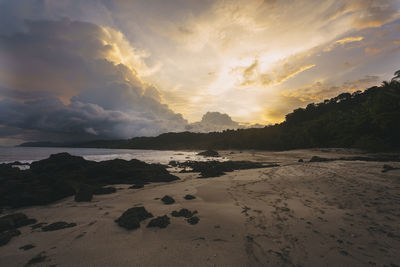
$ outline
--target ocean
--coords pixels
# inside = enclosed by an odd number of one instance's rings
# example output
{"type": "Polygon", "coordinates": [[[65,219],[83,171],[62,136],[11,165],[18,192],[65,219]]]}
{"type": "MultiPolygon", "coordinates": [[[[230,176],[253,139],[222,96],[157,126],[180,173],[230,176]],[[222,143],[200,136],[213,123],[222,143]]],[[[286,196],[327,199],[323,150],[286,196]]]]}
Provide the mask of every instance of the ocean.
{"type": "Polygon", "coordinates": [[[219,160],[225,160],[222,158],[206,158],[202,156],[197,156],[197,152],[193,151],[171,151],[149,150],[125,149],[108,149],[86,148],[67,148],[35,147],[0,147],[0,163],[9,163],[17,161],[24,163],[31,163],[31,162],[47,158],[52,154],[66,152],[72,155],[81,156],[88,160],[97,161],[101,161],[115,159],[122,159],[126,160],[137,159],[149,163],[156,163],[167,164],[170,160],[180,161],[180,162],[189,160],[202,161],[214,159],[219,160]]]}

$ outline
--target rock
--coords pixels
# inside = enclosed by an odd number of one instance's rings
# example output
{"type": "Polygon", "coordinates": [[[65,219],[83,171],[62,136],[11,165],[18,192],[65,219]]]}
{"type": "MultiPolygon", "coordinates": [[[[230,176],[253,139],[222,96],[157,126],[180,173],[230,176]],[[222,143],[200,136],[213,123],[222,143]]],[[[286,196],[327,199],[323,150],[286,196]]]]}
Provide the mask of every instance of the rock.
{"type": "Polygon", "coordinates": [[[393,170],[400,169],[400,168],[396,168],[391,166],[387,164],[384,164],[383,167],[382,172],[387,172],[393,170]]]}
{"type": "Polygon", "coordinates": [[[330,161],[333,159],[324,158],[317,156],[313,156],[310,160],[309,162],[325,162],[330,161]]]}
{"type": "Polygon", "coordinates": [[[189,224],[194,225],[198,223],[200,219],[196,216],[195,216],[188,218],[187,221],[189,224]]]}
{"type": "Polygon", "coordinates": [[[44,262],[46,260],[47,256],[45,256],[45,252],[42,252],[40,253],[33,258],[29,260],[27,264],[25,265],[30,265],[44,262]]]}
{"type": "Polygon", "coordinates": [[[31,230],[34,230],[40,228],[44,225],[48,223],[44,222],[40,222],[42,223],[38,223],[31,226],[31,230]]]}
{"type": "Polygon", "coordinates": [[[111,194],[116,192],[116,188],[114,187],[100,187],[102,188],[98,188],[93,191],[94,196],[95,195],[110,194],[111,194]]]}
{"type": "Polygon", "coordinates": [[[76,193],[75,197],[75,201],[78,202],[89,202],[92,200],[93,196],[93,189],[89,185],[83,184],[80,187],[79,191],[76,193]]]}
{"type": "Polygon", "coordinates": [[[19,249],[27,251],[25,250],[27,250],[31,249],[35,247],[36,246],[32,244],[29,244],[25,245],[21,247],[19,247],[19,249]]]}
{"type": "Polygon", "coordinates": [[[259,168],[276,167],[280,165],[276,164],[271,164],[265,165],[261,163],[256,162],[244,161],[227,161],[223,162],[217,161],[208,161],[204,162],[198,161],[188,161],[181,163],[180,162],[178,167],[185,168],[184,172],[200,172],[201,178],[216,177],[223,175],[227,172],[231,172],[235,170],[239,170],[259,168]],[[191,170],[186,170],[187,167],[191,170]]]}
{"type": "Polygon", "coordinates": [[[193,215],[198,213],[197,212],[196,210],[192,212],[190,210],[183,208],[182,209],[178,211],[174,211],[170,214],[174,217],[182,217],[189,218],[193,216],[193,215]]]}
{"type": "Polygon", "coordinates": [[[0,234],[0,246],[6,245],[14,236],[17,236],[21,234],[22,233],[18,230],[16,229],[12,229],[10,230],[2,231],[0,234]]]}
{"type": "Polygon", "coordinates": [[[145,208],[143,207],[134,207],[127,210],[116,220],[114,221],[119,224],[118,225],[127,229],[130,230],[136,229],[140,227],[140,222],[148,218],[154,217],[151,213],[147,212],[145,208]]]}
{"type": "Polygon", "coordinates": [[[147,226],[148,227],[153,227],[166,228],[170,223],[170,218],[166,215],[162,216],[160,216],[156,218],[151,220],[147,226]]]}
{"type": "Polygon", "coordinates": [[[144,187],[144,185],[142,184],[135,184],[131,186],[130,185],[129,189],[139,189],[144,187]]]}
{"type": "Polygon", "coordinates": [[[304,162],[304,160],[303,159],[299,159],[298,162],[304,162]]]}
{"type": "Polygon", "coordinates": [[[161,200],[163,203],[169,205],[175,203],[175,200],[171,197],[167,195],[165,195],[161,200]]]}
{"type": "MultiPolygon", "coordinates": [[[[166,166],[159,164],[150,164],[137,160],[132,160],[128,161],[119,159],[98,162],[92,161],[88,161],[81,157],[73,156],[67,153],[60,153],[52,155],[46,159],[38,161],[32,163],[29,170],[21,170],[5,164],[0,164],[0,175],[1,179],[0,194],[0,208],[17,208],[27,206],[48,204],[76,194],[76,186],[82,184],[86,184],[94,189],[109,185],[120,184],[144,184],[150,182],[168,182],[180,179],[169,173],[166,166]]],[[[87,192],[81,196],[82,191],[78,193],[77,201],[88,201],[91,194],[87,192]]],[[[101,189],[100,193],[112,193],[111,189],[101,189]]]]}
{"type": "Polygon", "coordinates": [[[187,200],[191,200],[196,199],[196,197],[192,195],[188,194],[184,196],[184,199],[187,200]]]}
{"type": "Polygon", "coordinates": [[[174,161],[171,161],[167,164],[173,167],[177,167],[179,163],[179,162],[172,160],[174,161]]]}
{"type": "Polygon", "coordinates": [[[21,213],[15,213],[13,214],[12,214],[0,217],[0,232],[13,229],[32,224],[36,223],[36,219],[28,218],[25,214],[21,213]]]}
{"type": "Polygon", "coordinates": [[[60,222],[56,222],[49,225],[45,226],[41,228],[43,232],[59,230],[66,228],[74,227],[78,224],[74,223],[69,223],[61,221],[60,222]]]}
{"type": "Polygon", "coordinates": [[[218,152],[213,150],[207,150],[202,152],[201,152],[196,155],[198,155],[208,157],[218,157],[220,156],[218,152]]]}

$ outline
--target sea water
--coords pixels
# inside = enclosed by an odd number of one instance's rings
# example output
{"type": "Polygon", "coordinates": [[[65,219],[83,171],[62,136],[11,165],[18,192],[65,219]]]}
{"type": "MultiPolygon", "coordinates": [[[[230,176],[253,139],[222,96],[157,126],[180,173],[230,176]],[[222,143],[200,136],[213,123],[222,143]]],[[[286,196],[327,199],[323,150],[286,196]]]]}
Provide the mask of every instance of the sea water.
{"type": "Polygon", "coordinates": [[[156,163],[167,164],[172,160],[181,162],[191,160],[195,161],[216,160],[224,160],[224,158],[206,158],[202,156],[198,156],[196,151],[171,151],[149,150],[127,149],[108,149],[86,148],[74,148],[30,147],[0,147],[0,163],[9,163],[17,161],[24,163],[29,163],[47,158],[52,154],[66,152],[72,155],[81,156],[87,160],[98,161],[117,159],[122,159],[126,160],[137,159],[149,163],[156,163]]]}

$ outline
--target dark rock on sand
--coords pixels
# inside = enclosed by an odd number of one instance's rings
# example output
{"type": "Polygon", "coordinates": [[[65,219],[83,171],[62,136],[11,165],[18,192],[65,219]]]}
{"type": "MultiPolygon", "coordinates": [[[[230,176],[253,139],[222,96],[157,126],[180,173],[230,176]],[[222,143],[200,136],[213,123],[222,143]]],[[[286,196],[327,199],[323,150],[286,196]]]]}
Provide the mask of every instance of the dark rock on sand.
{"type": "Polygon", "coordinates": [[[144,184],[135,184],[131,186],[130,185],[129,189],[139,189],[144,187],[144,184]]]}
{"type": "Polygon", "coordinates": [[[45,226],[41,228],[43,232],[59,230],[67,228],[75,227],[76,225],[76,223],[70,223],[59,221],[61,222],[56,222],[49,225],[45,226]]]}
{"type": "Polygon", "coordinates": [[[166,166],[159,164],[150,164],[137,160],[132,160],[128,161],[120,159],[99,162],[87,161],[83,157],[73,156],[67,153],[60,153],[52,155],[46,159],[38,161],[32,163],[29,170],[21,170],[5,164],[0,164],[0,207],[14,208],[26,206],[47,204],[75,194],[80,184],[86,184],[95,188],[116,184],[137,184],[149,182],[168,182],[180,179],[166,171],[166,166]]]}
{"type": "Polygon", "coordinates": [[[161,201],[165,204],[169,205],[175,203],[175,200],[171,197],[167,195],[165,195],[162,199],[161,197],[161,201]]]}
{"type": "Polygon", "coordinates": [[[223,175],[227,172],[231,172],[235,170],[239,170],[259,168],[276,167],[280,165],[276,164],[271,164],[265,165],[261,163],[256,162],[244,161],[224,161],[226,162],[212,161],[201,162],[197,161],[188,161],[181,163],[179,163],[179,167],[186,168],[190,168],[190,171],[185,170],[184,172],[200,172],[201,178],[216,177],[223,175]]]}
{"type": "Polygon", "coordinates": [[[174,217],[182,217],[189,218],[193,216],[193,215],[198,213],[197,212],[196,210],[192,212],[193,211],[187,210],[189,209],[182,208],[182,209],[178,211],[174,211],[170,214],[174,217]]]}
{"type": "Polygon", "coordinates": [[[75,196],[75,201],[78,202],[89,202],[92,200],[93,196],[93,189],[91,186],[84,184],[82,184],[79,189],[75,196]]]}
{"type": "Polygon", "coordinates": [[[310,160],[309,162],[324,162],[331,161],[334,159],[330,159],[317,156],[313,156],[310,160]]]}
{"type": "Polygon", "coordinates": [[[0,218],[0,232],[17,228],[28,225],[33,224],[37,222],[36,219],[28,218],[25,214],[21,213],[15,213],[13,214],[8,215],[1,217],[0,218]]]}
{"type": "Polygon", "coordinates": [[[386,172],[393,170],[400,169],[400,168],[396,168],[387,164],[384,164],[383,167],[382,171],[383,173],[386,172]]]}
{"type": "Polygon", "coordinates": [[[35,247],[36,246],[32,244],[28,244],[26,245],[25,245],[19,248],[19,249],[27,251],[25,250],[27,250],[31,249],[35,247]]]}
{"type": "Polygon", "coordinates": [[[303,159],[299,159],[298,162],[304,162],[304,160],[303,159]]]}
{"type": "Polygon", "coordinates": [[[17,236],[21,234],[21,232],[19,230],[15,229],[10,229],[12,230],[8,230],[0,232],[0,246],[6,245],[14,236],[17,236]]]}
{"type": "Polygon", "coordinates": [[[95,189],[93,192],[94,195],[100,195],[107,194],[111,194],[116,192],[116,188],[114,187],[102,187],[95,189]]]}
{"type": "Polygon", "coordinates": [[[27,264],[25,265],[30,265],[44,262],[46,260],[47,256],[46,257],[45,252],[42,252],[40,253],[33,258],[29,260],[27,264]]]}
{"type": "Polygon", "coordinates": [[[188,218],[187,221],[189,224],[194,225],[198,223],[200,219],[196,216],[195,216],[188,218]]]}
{"type": "Polygon", "coordinates": [[[166,228],[170,223],[170,218],[166,215],[162,216],[160,216],[151,220],[147,226],[148,227],[153,227],[166,228]]]}
{"type": "Polygon", "coordinates": [[[154,217],[151,213],[147,212],[145,208],[143,207],[134,207],[127,210],[116,220],[114,221],[119,224],[118,225],[127,229],[130,230],[136,229],[140,227],[140,222],[148,218],[154,217]]]}
{"type": "Polygon", "coordinates": [[[218,152],[213,150],[207,150],[202,152],[201,152],[196,155],[198,155],[208,157],[218,157],[220,156],[218,152]]]}
{"type": "Polygon", "coordinates": [[[192,195],[188,194],[184,196],[184,199],[187,200],[191,200],[196,199],[196,197],[192,195]]]}

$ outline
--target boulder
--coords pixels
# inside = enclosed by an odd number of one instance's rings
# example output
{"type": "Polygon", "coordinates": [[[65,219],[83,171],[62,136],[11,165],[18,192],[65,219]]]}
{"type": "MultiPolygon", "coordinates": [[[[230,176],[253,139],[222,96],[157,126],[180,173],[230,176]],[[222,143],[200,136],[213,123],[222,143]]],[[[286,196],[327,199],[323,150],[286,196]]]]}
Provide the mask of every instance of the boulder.
{"type": "Polygon", "coordinates": [[[166,195],[162,198],[161,199],[161,200],[164,204],[169,205],[175,203],[175,200],[171,197],[167,195],[166,195]]]}
{"type": "Polygon", "coordinates": [[[92,200],[93,196],[93,189],[91,186],[84,184],[82,184],[79,189],[75,196],[75,201],[78,202],[89,202],[92,200]]]}
{"type": "Polygon", "coordinates": [[[162,216],[160,216],[151,220],[148,224],[147,227],[153,227],[166,228],[170,223],[170,218],[166,215],[162,216]]]}
{"type": "Polygon", "coordinates": [[[127,230],[131,230],[136,229],[140,227],[140,222],[148,218],[150,218],[154,216],[143,207],[134,207],[127,210],[116,220],[114,221],[120,226],[127,229],[127,230]]]}

